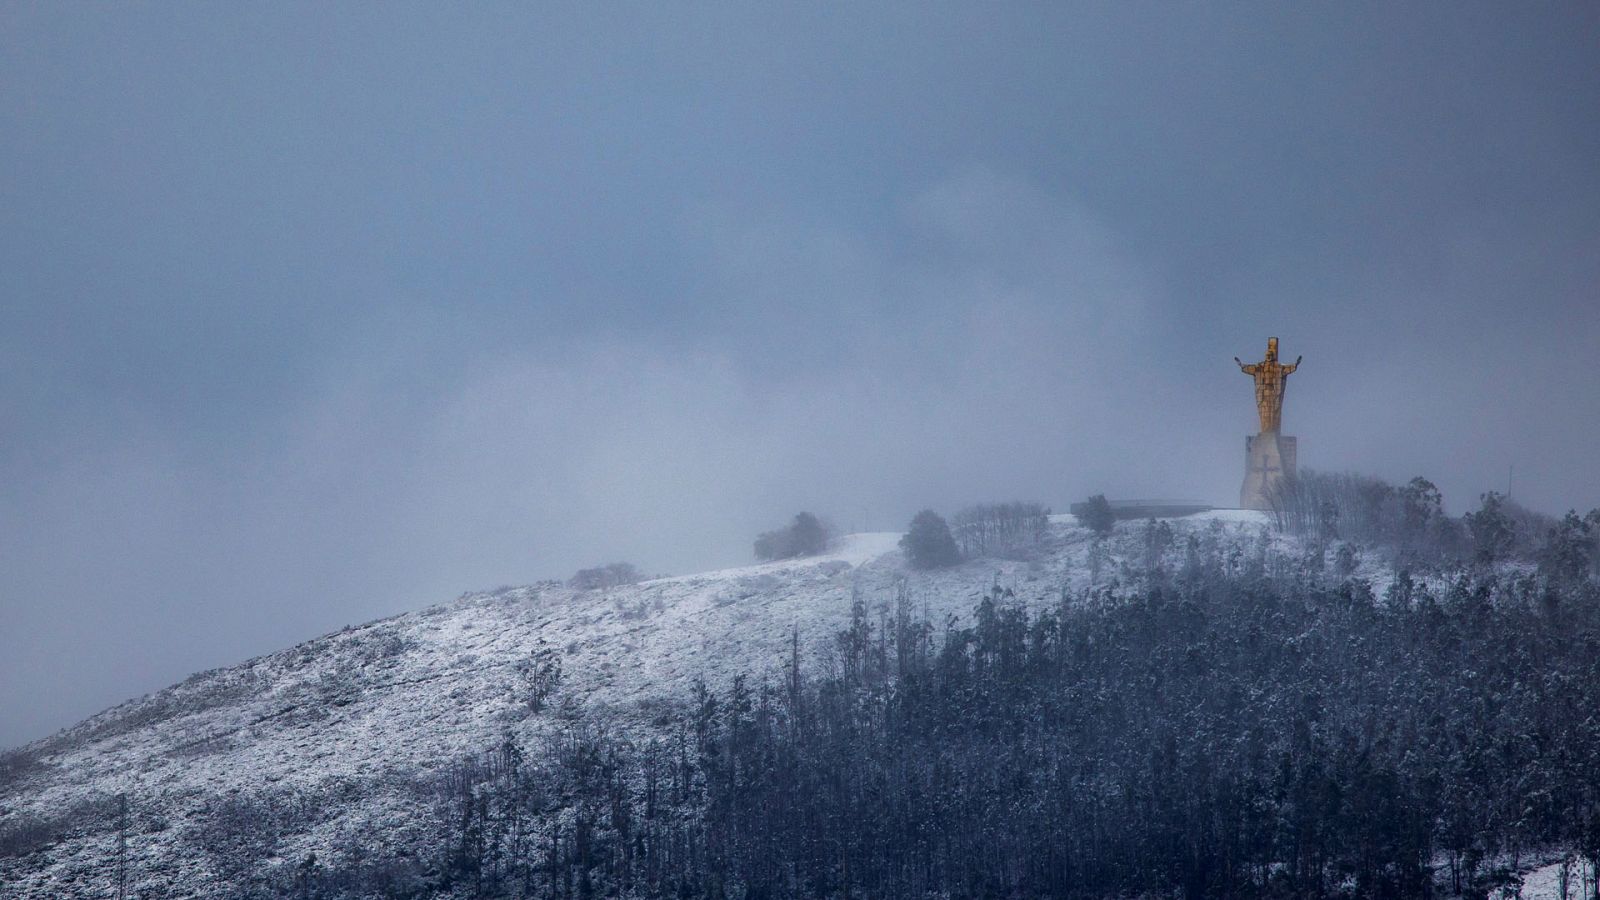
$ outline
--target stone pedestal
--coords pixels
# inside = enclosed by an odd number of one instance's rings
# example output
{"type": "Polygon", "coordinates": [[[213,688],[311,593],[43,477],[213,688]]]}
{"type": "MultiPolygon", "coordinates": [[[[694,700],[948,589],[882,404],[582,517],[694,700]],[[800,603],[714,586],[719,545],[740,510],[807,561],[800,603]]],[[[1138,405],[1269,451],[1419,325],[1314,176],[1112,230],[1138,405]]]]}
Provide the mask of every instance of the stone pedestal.
{"type": "Polygon", "coordinates": [[[1296,472],[1297,442],[1295,437],[1272,432],[1265,432],[1246,438],[1246,475],[1241,491],[1240,507],[1247,509],[1271,511],[1270,492],[1279,481],[1296,472]]]}

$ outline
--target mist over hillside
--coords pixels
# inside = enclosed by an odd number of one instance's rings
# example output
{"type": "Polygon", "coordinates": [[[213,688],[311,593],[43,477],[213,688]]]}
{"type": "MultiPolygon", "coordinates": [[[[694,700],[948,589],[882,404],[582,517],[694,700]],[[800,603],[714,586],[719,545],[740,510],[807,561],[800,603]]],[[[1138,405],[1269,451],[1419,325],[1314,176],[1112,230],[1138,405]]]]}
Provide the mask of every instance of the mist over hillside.
{"type": "Polygon", "coordinates": [[[912,6],[714,5],[404,7],[291,3],[210,8],[9,4],[0,37],[0,635],[0,747],[27,743],[120,700],[204,670],[476,588],[561,577],[603,558],[679,574],[735,565],[774,510],[827,509],[846,530],[901,529],[914,513],[1021,495],[1059,508],[1091,492],[1232,504],[1251,394],[1231,363],[1276,334],[1304,360],[1284,417],[1308,467],[1402,480],[1426,472],[1462,514],[1493,488],[1546,515],[1600,506],[1594,285],[1600,282],[1600,85],[1593,4],[1233,4],[1151,9],[1121,2],[1001,5],[933,1],[912,6]]]}

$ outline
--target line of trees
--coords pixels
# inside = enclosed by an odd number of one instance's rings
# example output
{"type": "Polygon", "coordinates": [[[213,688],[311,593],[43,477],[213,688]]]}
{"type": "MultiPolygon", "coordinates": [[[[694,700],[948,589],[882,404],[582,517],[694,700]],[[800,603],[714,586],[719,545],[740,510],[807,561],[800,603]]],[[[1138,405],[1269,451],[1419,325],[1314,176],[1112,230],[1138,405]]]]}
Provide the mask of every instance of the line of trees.
{"type": "Polygon", "coordinates": [[[1031,558],[1048,532],[1050,509],[1036,503],[1011,502],[979,504],[967,507],[954,514],[948,523],[962,554],[965,558],[991,557],[1022,559],[1031,558]]]}
{"type": "Polygon", "coordinates": [[[1321,473],[1307,470],[1281,481],[1268,495],[1276,525],[1286,532],[1308,538],[1318,550],[1338,541],[1386,549],[1400,566],[1438,572],[1465,563],[1491,566],[1508,561],[1543,562],[1552,544],[1564,544],[1569,559],[1580,553],[1593,562],[1600,561],[1600,509],[1581,517],[1574,511],[1558,521],[1520,506],[1501,493],[1490,491],[1480,496],[1478,508],[1454,519],[1444,512],[1442,494],[1432,482],[1420,476],[1399,487],[1362,475],[1321,473]]]}

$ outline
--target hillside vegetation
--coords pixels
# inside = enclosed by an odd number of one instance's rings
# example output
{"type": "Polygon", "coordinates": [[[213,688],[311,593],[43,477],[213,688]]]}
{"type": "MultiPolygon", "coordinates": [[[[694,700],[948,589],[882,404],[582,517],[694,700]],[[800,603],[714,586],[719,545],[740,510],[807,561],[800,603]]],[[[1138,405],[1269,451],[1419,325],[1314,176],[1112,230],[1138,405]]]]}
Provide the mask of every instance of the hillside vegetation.
{"type": "Polygon", "coordinates": [[[1422,485],[1377,491],[1364,481],[1309,475],[1273,516],[1221,512],[1179,520],[1120,523],[1104,538],[1068,517],[1015,516],[1025,528],[996,528],[998,556],[969,540],[967,562],[929,570],[908,566],[895,534],[851,536],[822,556],[637,584],[510,588],[342,632],[227,670],[206,673],[0,758],[0,895],[26,897],[130,896],[319,897],[1485,896],[1515,888],[1528,866],[1566,859],[1574,899],[1600,864],[1600,612],[1594,529],[1583,516],[1547,521],[1492,495],[1470,516],[1450,519],[1422,485]]]}

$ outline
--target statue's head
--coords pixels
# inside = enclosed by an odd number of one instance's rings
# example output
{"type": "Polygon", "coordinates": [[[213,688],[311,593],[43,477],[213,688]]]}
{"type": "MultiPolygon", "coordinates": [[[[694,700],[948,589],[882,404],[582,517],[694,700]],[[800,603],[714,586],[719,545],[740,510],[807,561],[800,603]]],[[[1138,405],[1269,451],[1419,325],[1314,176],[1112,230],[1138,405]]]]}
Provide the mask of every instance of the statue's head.
{"type": "Polygon", "coordinates": [[[1278,357],[1278,339],[1275,337],[1269,337],[1267,347],[1266,356],[1266,360],[1270,362],[1275,362],[1278,357]]]}

